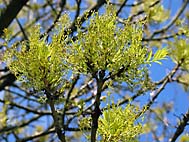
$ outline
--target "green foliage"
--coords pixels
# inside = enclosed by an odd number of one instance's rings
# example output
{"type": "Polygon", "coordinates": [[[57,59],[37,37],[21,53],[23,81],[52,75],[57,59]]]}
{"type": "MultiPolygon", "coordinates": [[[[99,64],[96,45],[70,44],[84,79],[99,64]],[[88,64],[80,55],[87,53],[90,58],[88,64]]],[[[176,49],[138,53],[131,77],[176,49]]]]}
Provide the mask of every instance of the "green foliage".
{"type": "Polygon", "coordinates": [[[88,141],[90,140],[89,130],[91,129],[91,117],[85,117],[79,120],[79,126],[81,130],[83,133],[83,134],[88,141]]]}
{"type": "MultiPolygon", "coordinates": [[[[85,23],[81,26],[81,19],[77,19],[76,31],[69,35],[69,26],[75,30],[74,23],[69,22],[69,17],[66,13],[55,26],[50,33],[54,35],[45,36],[41,39],[40,26],[29,27],[39,19],[43,26],[45,32],[49,22],[43,13],[34,11],[41,11],[42,5],[44,10],[53,2],[52,7],[45,10],[48,14],[50,20],[58,18],[59,14],[54,8],[59,8],[62,3],[50,1],[41,5],[38,3],[31,5],[29,11],[33,13],[29,18],[30,23],[21,23],[20,29],[23,27],[26,34],[30,33],[28,41],[17,43],[10,45],[9,39],[20,40],[24,32],[20,30],[18,28],[20,18],[23,19],[23,14],[28,15],[26,11],[18,15],[17,22],[11,23],[17,27],[12,27],[11,31],[5,30],[5,37],[8,42],[4,44],[7,48],[4,60],[5,60],[11,72],[15,74],[18,79],[37,91],[37,95],[33,96],[26,88],[19,84],[20,89],[24,89],[20,96],[17,89],[12,92],[15,96],[15,105],[22,98],[22,94],[26,91],[27,95],[23,95],[24,100],[37,101],[45,104],[31,103],[25,108],[42,108],[41,112],[46,114],[47,104],[52,101],[55,107],[58,112],[65,112],[65,123],[66,129],[72,126],[81,128],[82,133],[74,136],[75,131],[66,133],[66,137],[70,137],[71,142],[76,137],[78,142],[81,134],[85,133],[88,139],[91,128],[91,117],[86,117],[86,115],[93,113],[94,100],[96,91],[102,93],[102,97],[107,97],[108,93],[102,91],[111,92],[111,99],[121,103],[125,103],[129,97],[143,99],[138,96],[147,94],[151,91],[155,92],[159,91],[156,95],[158,96],[165,87],[166,84],[176,81],[182,83],[186,91],[188,91],[189,73],[188,75],[189,63],[189,58],[188,42],[184,36],[189,34],[187,24],[184,28],[183,23],[185,22],[184,13],[174,22],[174,17],[170,17],[169,12],[156,0],[143,0],[131,3],[126,3],[125,7],[120,7],[124,0],[112,1],[116,8],[123,8],[117,17],[114,8],[108,5],[105,13],[94,12],[90,18],[84,19],[85,23]],[[182,70],[176,71],[176,75],[170,71],[170,74],[165,75],[169,80],[155,82],[151,80],[151,74],[148,73],[148,68],[153,62],[161,64],[160,60],[165,59],[168,52],[174,61],[179,64],[182,62],[182,70]],[[101,71],[105,71],[102,89],[97,85],[101,84],[101,80],[93,79],[100,76],[101,71]],[[43,89],[45,88],[55,95],[61,92],[60,94],[52,98],[45,95],[43,89]],[[72,83],[72,72],[74,76],[79,74],[79,80],[76,84],[72,83]],[[148,16],[145,24],[136,20],[143,18],[143,14],[148,16]],[[120,13],[128,9],[137,9],[132,13],[120,13]],[[161,47],[168,41],[174,43],[169,43],[169,49],[161,47]],[[164,22],[169,16],[169,20],[162,26],[158,27],[159,23],[164,22]],[[77,119],[84,117],[78,126],[77,119]],[[129,16],[132,21],[121,19],[129,16]],[[184,39],[177,39],[173,41],[172,37],[179,37],[184,39]],[[52,15],[48,9],[50,9],[55,12],[52,15]],[[187,71],[182,75],[183,69],[187,71]],[[151,50],[155,46],[157,50],[151,50]],[[119,98],[112,99],[115,96],[119,98]],[[69,81],[66,80],[69,76],[69,81]]],[[[133,106],[128,105],[126,108],[116,107],[104,111],[102,117],[100,116],[98,133],[101,137],[101,141],[129,141],[133,142],[137,140],[138,135],[144,132],[144,126],[137,122],[136,119],[138,108],[133,106]]],[[[153,133],[159,135],[159,124],[169,127],[169,119],[164,122],[164,116],[167,110],[163,108],[154,110],[158,117],[148,116],[155,121],[147,120],[146,130],[149,134],[153,133]],[[158,119],[159,115],[163,119],[158,119]]],[[[9,119],[7,111],[17,109],[16,107],[8,107],[9,104],[5,102],[2,108],[0,115],[2,128],[8,126],[7,119],[9,119]]],[[[75,5],[67,3],[61,10],[74,10],[80,16],[84,14],[79,1],[75,1],[75,5]]],[[[15,122],[15,126],[21,125],[34,116],[29,117],[22,117],[23,119],[18,118],[21,123],[15,122]]],[[[27,128],[17,128],[20,132],[13,131],[21,138],[27,128]]],[[[90,5],[89,9],[96,5],[96,1],[86,0],[86,6],[90,5]]],[[[6,75],[2,74],[2,78],[0,84],[4,85],[6,75]]],[[[39,134],[44,130],[38,127],[35,134],[39,134]]],[[[25,110],[18,114],[25,116],[25,110]]],[[[155,101],[149,100],[150,107],[155,101]]],[[[183,137],[183,141],[187,141],[188,137],[183,137]]],[[[13,89],[5,88],[5,92],[13,89]]],[[[42,138],[41,141],[49,141],[42,138]]],[[[17,119],[15,116],[11,121],[17,119]]],[[[47,115],[48,119],[52,115],[47,115]]],[[[65,125],[60,125],[61,129],[65,125]]],[[[51,122],[46,125],[50,126],[51,122]]],[[[163,141],[162,137],[158,138],[163,141]]]]}
{"type": "Polygon", "coordinates": [[[182,63],[182,68],[187,69],[185,70],[189,70],[189,47],[188,49],[189,44],[187,40],[183,39],[175,39],[175,41],[173,42],[169,42],[170,48],[171,55],[170,53],[170,55],[174,62],[179,63],[183,62],[182,63]]]}
{"type": "Polygon", "coordinates": [[[185,73],[181,75],[180,75],[178,79],[179,83],[181,83],[182,87],[183,87],[184,91],[187,91],[185,92],[189,91],[189,73],[185,72],[187,73],[185,73]]]}
{"type": "Polygon", "coordinates": [[[132,7],[131,11],[133,14],[134,16],[137,13],[144,12],[147,18],[147,22],[149,22],[149,24],[157,23],[155,24],[157,24],[165,21],[169,19],[170,15],[170,11],[169,10],[164,8],[164,7],[161,3],[156,0],[142,0],[144,1],[140,4],[136,6],[132,7]]]}
{"type": "Polygon", "coordinates": [[[163,49],[158,50],[158,52],[155,57],[149,56],[147,57],[148,53],[146,48],[142,44],[142,23],[140,23],[133,25],[128,21],[125,21],[124,25],[120,26],[117,25],[115,10],[110,6],[108,6],[105,13],[101,15],[98,13],[93,13],[92,17],[87,24],[85,33],[78,25],[78,31],[77,40],[72,43],[72,48],[67,49],[69,55],[67,59],[69,66],[73,71],[86,74],[90,73],[94,77],[99,70],[104,70],[108,71],[113,74],[115,74],[120,70],[118,69],[124,68],[124,71],[115,78],[115,80],[120,81],[125,81],[131,85],[133,80],[139,80],[145,76],[146,70],[146,64],[150,64],[152,62],[156,62],[161,63],[157,60],[165,59],[164,58],[167,54],[167,50],[163,49]]]}
{"type": "Polygon", "coordinates": [[[9,102],[7,100],[6,102],[3,106],[0,112],[0,128],[6,127],[7,125],[7,121],[8,119],[7,114],[8,106],[9,102]]]}
{"type": "Polygon", "coordinates": [[[129,21],[125,21],[125,25],[121,26],[118,26],[116,20],[116,13],[112,6],[107,6],[106,12],[100,16],[99,13],[93,13],[92,18],[87,22],[86,32],[82,31],[78,21],[78,31],[77,39],[74,41],[69,38],[69,29],[66,35],[64,31],[70,24],[69,19],[67,15],[63,16],[60,22],[56,27],[55,34],[52,38],[52,43],[45,43],[46,37],[40,39],[40,31],[39,26],[34,27],[30,30],[32,31],[28,41],[20,43],[22,45],[15,44],[10,48],[7,51],[5,55],[5,59],[10,70],[16,75],[19,80],[27,83],[29,87],[33,87],[37,90],[50,87],[52,91],[58,86],[63,84],[63,76],[68,72],[66,71],[71,70],[75,73],[88,74],[95,75],[100,70],[106,70],[112,73],[117,73],[120,68],[125,68],[123,72],[126,72],[126,74],[119,75],[116,79],[120,81],[132,82],[132,80],[141,79],[144,75],[146,70],[145,64],[149,64],[152,62],[160,62],[157,60],[163,59],[166,55],[166,49],[158,50],[152,60],[151,54],[146,56],[148,53],[146,48],[142,46],[142,23],[131,25],[129,21]]]}
{"type": "MultiPolygon", "coordinates": [[[[137,139],[138,136],[143,133],[143,128],[141,123],[137,122],[139,112],[140,112],[139,108],[137,106],[129,105],[128,105],[124,108],[120,107],[116,107],[114,104],[112,108],[109,107],[107,110],[103,111],[102,117],[99,118],[98,135],[100,138],[102,142],[108,142],[108,141],[112,142],[116,142],[121,141],[125,142],[126,139],[127,141],[128,142],[138,142],[137,139]]],[[[88,131],[89,129],[90,131],[91,124],[90,126],[91,117],[84,117],[78,122],[80,122],[79,125],[84,134],[87,140],[88,139],[89,141],[90,137],[88,131]]]]}
{"type": "Polygon", "coordinates": [[[170,16],[170,12],[168,10],[164,9],[164,8],[161,4],[157,4],[156,6],[150,8],[146,7],[145,10],[146,11],[149,22],[157,22],[155,23],[159,22],[158,23],[166,21],[170,16]]]}
{"type": "MultiPolygon", "coordinates": [[[[124,81],[128,84],[141,84],[147,76],[147,66],[153,62],[160,63],[159,60],[164,59],[167,54],[167,49],[159,49],[152,57],[152,52],[148,52],[146,47],[142,46],[143,28],[142,22],[134,25],[127,21],[122,25],[118,26],[116,13],[112,6],[107,6],[106,12],[101,15],[97,12],[94,12],[86,25],[86,31],[82,30],[79,19],[78,18],[77,32],[77,36],[74,40],[69,37],[69,28],[70,23],[67,14],[62,18],[59,24],[56,25],[55,33],[52,37],[52,41],[50,43],[46,43],[46,36],[43,38],[40,37],[40,27],[36,26],[31,29],[31,34],[28,41],[14,44],[11,48],[8,48],[5,54],[5,60],[11,72],[13,72],[19,80],[25,82],[29,87],[33,87],[39,92],[44,89],[47,89],[53,93],[59,89],[63,92],[66,87],[66,76],[70,70],[75,74],[89,74],[93,77],[97,77],[97,73],[100,71],[107,71],[116,76],[112,77],[113,81],[124,81]]],[[[122,141],[127,140],[128,142],[132,142],[136,141],[137,136],[142,133],[142,125],[136,122],[138,108],[133,106],[128,105],[125,109],[118,107],[114,107],[103,112],[103,116],[99,121],[99,127],[98,132],[102,138],[103,141],[122,141]]],[[[84,119],[81,123],[83,129],[91,127],[89,122],[84,119]]],[[[85,103],[81,102],[77,104],[82,111],[84,104],[85,103]]],[[[47,98],[40,98],[41,102],[45,103],[47,98]]],[[[78,111],[78,115],[82,114],[78,111]]]]}
{"type": "Polygon", "coordinates": [[[56,39],[56,36],[53,37],[52,41],[49,45],[45,42],[45,38],[41,39],[40,38],[40,31],[39,26],[37,26],[32,28],[32,32],[30,36],[29,40],[21,43],[21,46],[18,46],[18,44],[14,44],[11,48],[7,49],[5,56],[5,59],[7,64],[11,71],[15,74],[18,79],[19,80],[24,82],[28,84],[29,87],[33,87],[37,90],[40,90],[49,87],[53,90],[54,87],[56,87],[61,84],[63,80],[63,76],[66,72],[65,70],[66,68],[64,64],[64,52],[63,45],[64,44],[60,43],[60,39],[56,39]]]}
{"type": "Polygon", "coordinates": [[[181,135],[180,142],[188,142],[189,140],[189,135],[187,134],[182,136],[181,135]]]}
{"type": "Polygon", "coordinates": [[[102,139],[101,141],[106,142],[110,141],[111,142],[116,142],[120,141],[125,142],[123,141],[127,140],[127,142],[137,142],[136,138],[143,132],[142,130],[142,126],[140,123],[136,122],[136,118],[137,118],[139,112],[139,108],[135,106],[127,105],[125,109],[124,109],[120,107],[113,106],[113,107],[111,110],[110,108],[107,110],[103,112],[103,116],[99,119],[99,125],[98,132],[102,139]]]}
{"type": "Polygon", "coordinates": [[[158,60],[161,60],[166,59],[166,56],[168,52],[167,48],[163,48],[159,50],[157,50],[157,52],[153,55],[153,59],[152,56],[153,52],[151,50],[149,54],[148,53],[147,62],[152,63],[152,62],[156,62],[156,63],[160,64],[162,63],[158,60]]]}
{"type": "Polygon", "coordinates": [[[188,74],[189,68],[189,43],[188,38],[189,40],[188,36],[189,38],[188,34],[189,32],[188,28],[183,28],[183,31],[186,35],[186,39],[178,39],[180,38],[174,39],[176,40],[172,42],[168,42],[170,50],[170,56],[175,63],[180,64],[181,67],[185,72],[179,75],[177,81],[181,84],[183,88],[186,92],[189,91],[189,83],[188,85],[189,77],[189,72],[188,74]]]}
{"type": "Polygon", "coordinates": [[[105,14],[101,15],[95,12],[89,22],[86,32],[81,31],[83,30],[78,29],[78,39],[72,44],[72,48],[68,49],[70,53],[71,51],[71,55],[68,59],[68,63],[69,61],[71,67],[77,72],[84,73],[89,73],[93,74],[99,70],[107,70],[111,72],[116,71],[123,66],[130,66],[131,69],[136,68],[144,62],[144,57],[147,49],[141,47],[142,31],[142,25],[132,25],[126,22],[124,28],[117,27],[115,11],[109,6],[105,14]]]}

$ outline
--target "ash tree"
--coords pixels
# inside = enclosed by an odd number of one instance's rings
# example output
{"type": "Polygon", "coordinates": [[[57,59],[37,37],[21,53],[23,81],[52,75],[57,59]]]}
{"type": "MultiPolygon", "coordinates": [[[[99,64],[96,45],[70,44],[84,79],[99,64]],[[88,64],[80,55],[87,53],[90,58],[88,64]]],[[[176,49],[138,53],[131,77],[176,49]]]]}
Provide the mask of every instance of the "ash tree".
{"type": "MultiPolygon", "coordinates": [[[[73,1],[42,1],[38,2],[33,1],[29,2],[25,1],[18,3],[13,0],[8,3],[5,1],[1,3],[4,8],[1,13],[0,19],[7,21],[0,23],[1,31],[1,57],[2,63],[0,89],[2,91],[0,120],[0,140],[5,141],[59,141],[63,142],[70,141],[89,141],[93,142],[100,141],[104,142],[109,141],[116,142],[120,141],[127,142],[137,142],[141,140],[152,141],[169,141],[174,142],[181,135],[180,141],[187,141],[189,138],[183,131],[187,125],[189,118],[188,111],[179,118],[179,124],[171,124],[171,120],[165,120],[177,104],[176,103],[156,102],[168,83],[175,82],[183,86],[183,91],[188,91],[188,63],[189,59],[188,40],[188,16],[185,12],[188,2],[188,0],[183,1],[180,8],[174,17],[170,16],[171,9],[166,9],[160,1],[139,1],[129,4],[128,0],[116,2],[100,0],[96,2],[79,0],[73,1]],[[154,66],[163,67],[166,62],[175,66],[157,82],[153,80],[153,74],[158,74],[158,72],[152,72],[151,68],[154,66]],[[14,7],[14,11],[12,15],[9,10],[14,7]],[[124,12],[130,9],[130,15],[124,12]],[[153,30],[159,25],[160,30],[153,30]],[[185,20],[178,18],[184,15],[185,20]],[[83,11],[87,4],[87,10],[83,11]],[[174,131],[169,129],[173,129],[173,125],[175,125],[174,131]],[[71,12],[63,12],[67,10],[71,12]],[[75,11],[73,15],[71,11],[75,11]],[[13,24],[9,26],[12,21],[13,24]],[[140,103],[136,101],[139,99],[140,103]]],[[[174,123],[177,121],[173,114],[171,118],[175,119],[174,123]]]]}

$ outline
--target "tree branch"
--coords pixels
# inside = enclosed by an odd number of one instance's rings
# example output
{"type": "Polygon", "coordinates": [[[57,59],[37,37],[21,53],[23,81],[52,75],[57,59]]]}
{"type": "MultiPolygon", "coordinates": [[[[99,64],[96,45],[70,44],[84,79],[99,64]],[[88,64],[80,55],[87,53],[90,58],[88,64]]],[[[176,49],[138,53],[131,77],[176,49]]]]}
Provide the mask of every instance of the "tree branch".
{"type": "Polygon", "coordinates": [[[150,38],[152,38],[156,35],[160,33],[162,33],[169,29],[176,21],[183,12],[184,11],[186,7],[189,2],[189,0],[185,0],[185,1],[182,6],[177,13],[170,22],[161,29],[156,31],[152,34],[150,38]]]}
{"type": "Polygon", "coordinates": [[[43,116],[41,115],[37,115],[39,116],[33,117],[29,120],[25,122],[15,126],[11,126],[5,127],[1,129],[0,128],[0,133],[2,133],[10,131],[14,131],[15,129],[19,129],[19,128],[27,126],[31,123],[36,121],[37,120],[41,117],[43,116]]]}
{"type": "MultiPolygon", "coordinates": [[[[99,8],[105,3],[106,3],[106,0],[98,0],[96,5],[94,6],[88,11],[84,13],[80,20],[81,23],[85,22],[85,20],[91,16],[93,12],[98,11],[99,8]]],[[[67,30],[70,29],[71,30],[71,34],[70,32],[71,35],[77,28],[76,26],[77,24],[77,20],[74,20],[74,21],[70,27],[66,30],[65,29],[65,33],[67,33],[67,30]]]]}
{"type": "Polygon", "coordinates": [[[169,140],[171,142],[175,142],[178,137],[182,134],[186,126],[187,124],[188,126],[189,116],[189,108],[187,112],[184,116],[183,114],[183,117],[178,126],[174,134],[173,133],[173,137],[169,140]]]}
{"type": "Polygon", "coordinates": [[[185,34],[183,33],[174,33],[174,34],[163,36],[158,37],[154,38],[143,38],[142,41],[156,41],[167,40],[178,36],[182,36],[185,34]]]}
{"type": "Polygon", "coordinates": [[[2,83],[0,85],[0,91],[4,90],[6,86],[11,86],[16,79],[15,75],[11,73],[8,73],[8,74],[0,78],[0,80],[3,79],[2,83]]]}
{"type": "Polygon", "coordinates": [[[141,115],[143,113],[147,111],[151,106],[162,91],[170,80],[175,74],[178,70],[181,65],[182,62],[178,63],[170,73],[164,78],[160,81],[161,85],[155,92],[151,99],[148,103],[148,104],[144,106],[142,110],[138,115],[137,117],[141,115]]]}
{"type": "Polygon", "coordinates": [[[104,81],[105,71],[101,70],[103,71],[99,71],[99,78],[96,78],[97,82],[97,92],[94,105],[95,108],[94,109],[92,112],[92,121],[91,136],[91,142],[96,142],[96,134],[98,127],[98,121],[99,117],[102,113],[100,109],[100,99],[102,90],[105,80],[104,81]]]}
{"type": "Polygon", "coordinates": [[[42,38],[43,38],[45,34],[47,34],[52,31],[52,30],[55,26],[55,25],[58,21],[61,16],[63,9],[66,3],[66,0],[62,0],[62,2],[60,6],[61,6],[61,8],[58,14],[57,14],[55,19],[52,25],[48,28],[46,32],[39,37],[42,38]]]}
{"type": "Polygon", "coordinates": [[[125,0],[121,5],[117,12],[116,13],[117,17],[119,14],[122,10],[126,4],[128,0],[125,0]]]}
{"type": "Polygon", "coordinates": [[[20,0],[19,2],[16,0],[12,0],[5,10],[2,11],[0,17],[0,37],[3,33],[3,30],[9,26],[10,24],[14,19],[22,8],[28,1],[29,0],[20,0]]]}
{"type": "Polygon", "coordinates": [[[58,114],[55,108],[54,99],[53,95],[51,95],[51,93],[46,89],[45,88],[45,93],[47,97],[48,101],[48,103],[50,107],[52,114],[52,115],[54,122],[55,126],[55,130],[58,136],[58,137],[61,141],[62,142],[66,142],[65,136],[62,132],[62,126],[60,125],[60,121],[58,115],[58,114]]]}
{"type": "MultiPolygon", "coordinates": [[[[146,11],[142,10],[141,10],[139,11],[135,14],[128,17],[130,18],[127,18],[131,20],[130,21],[134,20],[132,19],[139,15],[144,13],[146,11]]],[[[160,3],[160,0],[158,0],[156,1],[149,6],[149,8],[153,7],[159,3],[160,3]]]]}
{"type": "MultiPolygon", "coordinates": [[[[62,115],[62,125],[65,126],[64,124],[65,122],[65,118],[66,112],[68,108],[68,105],[72,91],[73,91],[74,87],[76,84],[79,78],[79,75],[77,75],[74,79],[71,87],[69,91],[68,92],[66,100],[64,104],[64,107],[62,115]]],[[[65,131],[65,127],[63,127],[64,129],[63,130],[65,131]]],[[[63,133],[65,134],[65,132],[63,133]]]]}
{"type": "MultiPolygon", "coordinates": [[[[40,111],[42,112],[36,110],[33,108],[25,107],[13,102],[11,102],[7,103],[11,106],[19,108],[24,110],[28,112],[30,112],[35,114],[44,115],[51,115],[51,113],[50,112],[46,112],[42,111],[44,112],[40,111]]],[[[4,100],[0,99],[0,102],[5,104],[7,102],[4,100]]]]}

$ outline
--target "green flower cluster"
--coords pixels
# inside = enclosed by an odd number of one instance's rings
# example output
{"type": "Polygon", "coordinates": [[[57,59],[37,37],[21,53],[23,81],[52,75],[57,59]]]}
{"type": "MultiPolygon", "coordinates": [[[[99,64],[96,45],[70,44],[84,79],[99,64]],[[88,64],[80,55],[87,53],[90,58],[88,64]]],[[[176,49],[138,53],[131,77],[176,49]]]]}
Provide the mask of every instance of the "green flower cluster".
{"type": "Polygon", "coordinates": [[[94,12],[86,25],[85,31],[83,31],[78,18],[77,35],[74,41],[69,35],[69,29],[67,28],[70,24],[68,16],[66,14],[61,20],[61,24],[58,24],[50,43],[46,43],[46,37],[40,39],[40,26],[32,27],[32,31],[28,41],[13,45],[12,48],[7,49],[5,56],[6,63],[12,72],[16,75],[18,79],[27,83],[31,87],[33,87],[37,90],[50,87],[52,90],[64,82],[64,77],[70,69],[74,73],[85,74],[89,74],[94,77],[100,71],[107,71],[111,74],[118,74],[113,79],[126,82],[129,84],[136,82],[144,77],[146,72],[146,65],[164,58],[167,54],[166,49],[160,49],[152,58],[152,52],[148,53],[146,48],[142,45],[142,23],[132,25],[129,21],[125,21],[122,25],[118,25],[116,13],[112,6],[108,5],[104,14],[101,14],[94,12]],[[122,69],[121,73],[118,72],[122,69]],[[68,32],[65,32],[66,28],[68,32]]]}
{"type": "Polygon", "coordinates": [[[16,43],[10,48],[8,48],[5,54],[4,58],[11,72],[15,74],[19,81],[22,81],[28,85],[28,87],[32,87],[40,91],[41,89],[48,88],[52,89],[57,86],[61,84],[62,84],[64,74],[66,73],[66,68],[64,62],[64,49],[62,48],[63,43],[58,43],[61,42],[57,39],[56,38],[56,34],[53,38],[51,43],[49,44],[46,43],[45,38],[40,39],[40,28],[41,27],[37,26],[32,28],[32,32],[30,36],[28,41],[21,42],[20,44],[16,43]]]}
{"type": "Polygon", "coordinates": [[[137,115],[139,111],[139,108],[135,106],[127,105],[125,109],[118,107],[113,106],[113,108],[111,109],[109,109],[103,112],[103,116],[100,118],[99,123],[98,133],[99,133],[103,142],[110,142],[108,141],[115,142],[122,141],[133,142],[137,142],[137,139],[136,139],[141,133],[142,135],[142,126],[141,124],[136,122],[137,115]]]}

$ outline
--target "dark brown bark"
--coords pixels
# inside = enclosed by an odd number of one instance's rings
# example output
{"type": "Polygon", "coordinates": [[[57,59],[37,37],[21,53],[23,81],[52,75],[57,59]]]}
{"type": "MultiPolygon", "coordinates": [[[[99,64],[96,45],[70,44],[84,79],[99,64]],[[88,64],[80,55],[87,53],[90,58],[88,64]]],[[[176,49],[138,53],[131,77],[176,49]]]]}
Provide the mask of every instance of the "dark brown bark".
{"type": "Polygon", "coordinates": [[[29,0],[19,0],[19,3],[18,0],[12,0],[8,6],[7,7],[7,8],[2,11],[0,17],[0,37],[3,33],[3,30],[8,27],[11,23],[16,17],[19,12],[28,1],[29,0]]]}
{"type": "Polygon", "coordinates": [[[103,70],[102,69],[99,73],[99,77],[96,77],[97,83],[97,92],[94,105],[94,110],[92,112],[92,116],[91,114],[92,120],[91,135],[91,142],[96,142],[96,135],[98,127],[98,120],[100,116],[102,113],[100,109],[100,99],[102,91],[103,86],[105,81],[104,77],[105,75],[105,71],[103,70]]]}
{"type": "MultiPolygon", "coordinates": [[[[19,2],[16,0],[12,0],[9,5],[8,5],[6,9],[2,10],[0,17],[0,37],[3,33],[3,30],[8,27],[11,23],[16,17],[19,12],[28,1],[29,0],[20,0],[19,2]]],[[[12,85],[13,83],[16,79],[16,78],[13,74],[9,73],[0,85],[0,91],[4,90],[5,87],[8,86],[12,85]]]]}
{"type": "Polygon", "coordinates": [[[3,80],[1,84],[0,82],[0,91],[4,90],[6,86],[11,86],[16,79],[16,77],[11,73],[8,74],[2,77],[1,78],[0,80],[3,80]]]}

